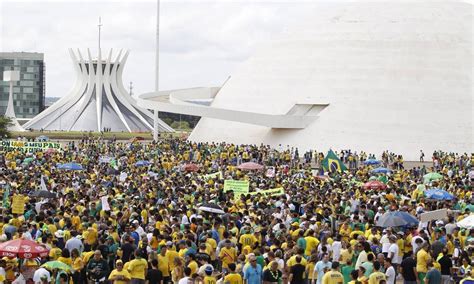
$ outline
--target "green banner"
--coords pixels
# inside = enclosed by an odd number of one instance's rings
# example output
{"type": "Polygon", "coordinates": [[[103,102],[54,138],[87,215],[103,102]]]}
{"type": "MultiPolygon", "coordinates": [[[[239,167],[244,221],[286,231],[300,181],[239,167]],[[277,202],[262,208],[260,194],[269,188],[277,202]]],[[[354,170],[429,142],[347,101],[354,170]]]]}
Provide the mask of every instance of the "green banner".
{"type": "Polygon", "coordinates": [[[249,191],[249,183],[248,181],[240,180],[225,180],[224,183],[224,192],[230,191],[231,190],[233,191],[235,196],[238,196],[242,194],[247,194],[249,191]]]}
{"type": "Polygon", "coordinates": [[[44,151],[50,149],[59,150],[63,149],[60,143],[50,142],[30,142],[26,141],[6,140],[0,140],[0,151],[14,151],[19,150],[25,153],[34,153],[40,151],[44,151]]]}
{"type": "Polygon", "coordinates": [[[251,192],[248,194],[252,195],[261,194],[265,196],[276,196],[285,194],[284,189],[280,187],[280,188],[269,189],[267,190],[263,190],[255,192],[251,192]]]}

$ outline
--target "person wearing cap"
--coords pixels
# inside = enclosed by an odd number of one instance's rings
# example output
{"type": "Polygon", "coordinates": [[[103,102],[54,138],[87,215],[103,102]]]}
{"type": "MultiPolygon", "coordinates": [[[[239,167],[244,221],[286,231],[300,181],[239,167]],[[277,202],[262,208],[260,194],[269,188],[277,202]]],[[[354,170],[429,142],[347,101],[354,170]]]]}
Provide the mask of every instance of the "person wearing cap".
{"type": "Polygon", "coordinates": [[[115,262],[116,269],[112,270],[108,278],[108,280],[113,282],[113,284],[127,284],[131,280],[131,276],[127,269],[125,271],[123,262],[120,259],[115,262]]]}
{"type": "Polygon", "coordinates": [[[331,270],[325,273],[323,277],[322,282],[324,284],[339,284],[344,282],[343,276],[339,271],[339,262],[335,261],[336,262],[332,262],[331,266],[331,270]]]}

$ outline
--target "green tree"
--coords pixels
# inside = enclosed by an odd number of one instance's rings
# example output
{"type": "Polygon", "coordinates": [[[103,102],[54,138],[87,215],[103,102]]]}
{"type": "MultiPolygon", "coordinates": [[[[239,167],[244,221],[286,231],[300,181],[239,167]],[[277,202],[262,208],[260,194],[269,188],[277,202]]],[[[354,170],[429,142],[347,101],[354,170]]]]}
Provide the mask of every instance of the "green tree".
{"type": "Polygon", "coordinates": [[[182,122],[176,121],[170,125],[173,129],[178,130],[189,130],[190,128],[189,122],[185,121],[180,121],[182,122]]]}
{"type": "Polygon", "coordinates": [[[12,122],[10,118],[2,115],[0,115],[0,139],[6,137],[10,137],[10,132],[8,131],[8,127],[12,125],[12,122]]]}

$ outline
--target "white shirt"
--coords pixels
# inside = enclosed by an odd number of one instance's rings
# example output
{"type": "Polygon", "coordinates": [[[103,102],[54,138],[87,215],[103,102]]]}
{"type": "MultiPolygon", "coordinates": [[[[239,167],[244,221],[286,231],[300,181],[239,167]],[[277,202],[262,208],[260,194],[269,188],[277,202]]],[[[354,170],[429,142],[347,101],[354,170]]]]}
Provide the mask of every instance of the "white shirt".
{"type": "Polygon", "coordinates": [[[333,261],[339,261],[342,245],[340,241],[334,241],[331,249],[333,253],[332,257],[333,261]]]}
{"type": "Polygon", "coordinates": [[[14,284],[26,284],[26,280],[24,276],[22,276],[24,275],[20,273],[20,275],[11,283],[14,284]]]}
{"type": "Polygon", "coordinates": [[[189,277],[185,277],[181,279],[180,279],[178,283],[179,284],[188,284],[189,282],[189,277]]]}
{"type": "Polygon", "coordinates": [[[421,246],[424,242],[424,239],[423,238],[419,236],[414,236],[416,237],[413,237],[411,242],[412,248],[414,253],[416,253],[421,246]],[[420,245],[419,247],[416,243],[416,241],[417,239],[421,239],[423,241],[420,245]]]}
{"type": "Polygon", "coordinates": [[[389,257],[393,258],[392,259],[392,263],[400,264],[401,262],[399,260],[399,248],[397,244],[395,243],[394,243],[390,245],[388,252],[389,257]]]}
{"type": "Polygon", "coordinates": [[[387,279],[387,284],[395,284],[395,280],[396,274],[393,266],[391,266],[386,270],[385,274],[387,279]]]}
{"type": "Polygon", "coordinates": [[[382,252],[384,253],[388,253],[388,250],[390,246],[390,242],[387,234],[383,234],[385,235],[382,235],[380,242],[382,245],[382,252]]]}

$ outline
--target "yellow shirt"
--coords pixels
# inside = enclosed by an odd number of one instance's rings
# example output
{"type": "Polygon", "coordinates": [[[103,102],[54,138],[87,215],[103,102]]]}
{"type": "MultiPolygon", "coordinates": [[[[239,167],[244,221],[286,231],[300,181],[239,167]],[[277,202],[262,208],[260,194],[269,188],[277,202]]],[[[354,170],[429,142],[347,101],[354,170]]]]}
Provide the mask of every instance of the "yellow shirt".
{"type": "Polygon", "coordinates": [[[227,275],[226,275],[224,279],[224,283],[235,284],[243,284],[243,280],[241,276],[242,275],[240,275],[236,273],[231,273],[227,275]]]}
{"type": "Polygon", "coordinates": [[[145,280],[146,272],[148,265],[147,261],[142,258],[138,258],[131,261],[130,262],[128,269],[132,278],[145,280]]]}
{"type": "Polygon", "coordinates": [[[354,253],[352,250],[350,253],[348,249],[342,249],[340,255],[340,263],[342,264],[346,264],[348,260],[351,260],[354,254],[354,253]]]}
{"type": "Polygon", "coordinates": [[[76,271],[78,271],[82,269],[83,267],[83,262],[81,258],[79,257],[78,257],[73,261],[72,268],[76,271]]]}
{"type": "Polygon", "coordinates": [[[191,275],[195,274],[196,273],[197,273],[199,267],[196,261],[191,261],[188,265],[188,266],[191,270],[191,275]]]}
{"type": "Polygon", "coordinates": [[[429,254],[423,249],[420,249],[417,254],[416,257],[417,264],[416,267],[416,271],[418,272],[427,273],[428,269],[427,267],[427,263],[431,258],[429,254]]]}
{"type": "Polygon", "coordinates": [[[205,276],[203,280],[203,284],[216,284],[217,281],[215,277],[213,276],[205,276]]]}
{"type": "Polygon", "coordinates": [[[319,244],[320,243],[318,239],[312,236],[308,236],[304,238],[306,241],[306,246],[304,254],[307,256],[311,255],[312,250],[316,249],[319,244]]]}
{"type": "Polygon", "coordinates": [[[323,284],[341,284],[344,282],[343,277],[341,273],[337,271],[329,271],[324,274],[322,281],[323,284]]]}
{"type": "Polygon", "coordinates": [[[315,276],[313,272],[314,270],[315,263],[313,262],[308,262],[308,264],[306,266],[306,271],[310,272],[308,274],[308,279],[312,280],[316,278],[313,277],[315,276]]]}
{"type": "MultiPolygon", "coordinates": [[[[296,255],[293,256],[289,258],[287,262],[287,266],[290,267],[296,264],[296,255]]],[[[300,264],[304,266],[308,265],[307,264],[307,262],[305,258],[302,258],[300,264]]]]}
{"type": "MultiPolygon", "coordinates": [[[[108,280],[109,279],[110,280],[115,277],[117,276],[121,276],[127,279],[131,279],[131,275],[130,274],[127,270],[123,269],[120,271],[119,271],[116,269],[114,269],[109,276],[108,280]]],[[[125,280],[116,280],[112,282],[115,284],[126,284],[130,282],[126,280],[125,280]]]]}
{"type": "Polygon", "coordinates": [[[161,272],[163,277],[167,277],[171,275],[170,274],[169,261],[167,256],[162,256],[160,253],[158,256],[158,268],[161,272]]]}
{"type": "Polygon", "coordinates": [[[61,249],[56,247],[57,248],[52,248],[49,253],[49,257],[53,259],[54,260],[59,260],[57,259],[61,256],[62,252],[61,249]]]}
{"type": "Polygon", "coordinates": [[[257,241],[254,235],[249,234],[245,234],[240,237],[239,242],[241,244],[244,246],[249,246],[253,247],[254,245],[257,241]]]}
{"type": "Polygon", "coordinates": [[[59,261],[70,266],[72,266],[72,260],[71,258],[67,258],[60,256],[62,257],[60,257],[56,260],[59,261]]]}
{"type": "Polygon", "coordinates": [[[219,257],[222,262],[222,267],[224,268],[228,268],[228,266],[231,262],[232,263],[236,262],[237,258],[237,254],[236,249],[231,247],[232,248],[226,249],[228,248],[224,247],[220,250],[219,257]]]}
{"type": "Polygon", "coordinates": [[[370,274],[368,283],[371,284],[376,284],[380,283],[381,280],[386,280],[385,274],[381,272],[377,271],[370,274]]]}
{"type": "Polygon", "coordinates": [[[180,257],[178,253],[174,250],[168,249],[166,253],[166,257],[168,258],[168,262],[169,264],[170,270],[172,270],[176,267],[175,266],[174,262],[175,258],[179,258],[180,257]]]}

